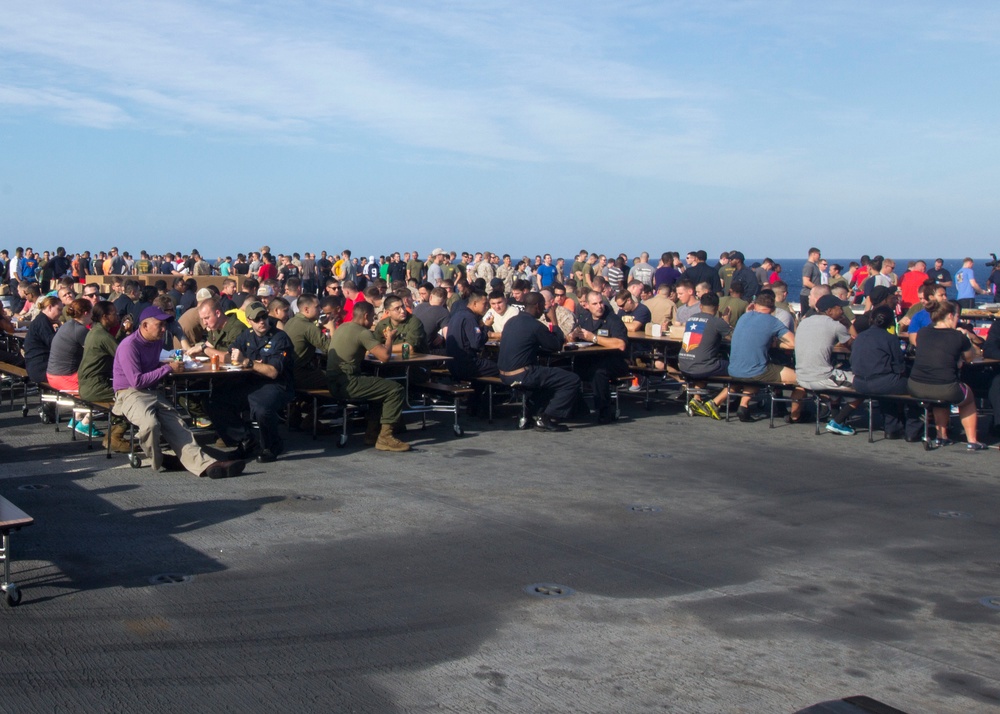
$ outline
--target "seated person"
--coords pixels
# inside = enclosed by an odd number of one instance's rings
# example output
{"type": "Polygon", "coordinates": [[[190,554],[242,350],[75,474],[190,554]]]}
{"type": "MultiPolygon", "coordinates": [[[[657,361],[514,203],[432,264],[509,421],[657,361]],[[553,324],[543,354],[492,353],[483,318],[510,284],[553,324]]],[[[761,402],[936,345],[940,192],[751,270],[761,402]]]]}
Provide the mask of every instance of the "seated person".
{"type": "MultiPolygon", "coordinates": [[[[285,332],[291,343],[294,356],[293,379],[295,389],[327,389],[326,371],[318,366],[318,360],[322,360],[324,365],[329,347],[330,336],[322,331],[317,323],[319,315],[319,300],[315,294],[302,294],[297,301],[298,312],[285,325],[285,332]]],[[[301,429],[304,413],[311,412],[312,400],[298,400],[289,405],[288,424],[291,430],[301,429]]]]}
{"type": "MultiPolygon", "coordinates": [[[[971,389],[961,381],[960,370],[963,361],[969,362],[981,353],[968,330],[959,326],[960,307],[957,303],[946,300],[936,306],[932,314],[932,325],[922,328],[918,334],[918,345],[911,373],[907,383],[908,392],[915,397],[944,401],[958,406],[959,417],[967,439],[967,449],[971,451],[983,450],[989,447],[977,440],[977,415],[975,399],[971,389]]],[[[939,447],[952,444],[947,432],[950,409],[946,406],[933,408],[937,437],[934,444],[939,447]]]]}
{"type": "MultiPolygon", "coordinates": [[[[702,296],[700,303],[703,311],[688,318],[678,360],[679,368],[684,378],[691,381],[694,388],[704,390],[707,386],[707,380],[713,377],[727,376],[729,361],[723,356],[722,347],[723,339],[732,332],[731,326],[717,315],[720,299],[713,291],[702,296]]],[[[724,404],[728,396],[728,388],[723,388],[712,400],[704,400],[696,395],[689,401],[689,407],[692,413],[720,419],[719,407],[724,404]]]]}
{"type": "Polygon", "coordinates": [[[487,297],[485,293],[474,290],[460,307],[452,312],[448,327],[448,333],[446,343],[446,354],[452,358],[448,363],[449,370],[455,379],[470,380],[484,376],[497,376],[497,364],[479,355],[488,341],[488,335],[481,325],[480,319],[487,313],[487,297]]]}
{"type": "Polygon", "coordinates": [[[266,306],[270,326],[278,330],[284,330],[284,326],[292,314],[290,303],[285,298],[279,297],[274,297],[266,306]]]}
{"type": "MultiPolygon", "coordinates": [[[[0,348],[0,360],[9,364],[21,367],[25,366],[24,357],[18,352],[12,351],[8,349],[0,348]]],[[[10,319],[2,309],[0,309],[0,330],[3,334],[11,335],[16,331],[10,319]]]]}
{"type": "MultiPolygon", "coordinates": [[[[92,310],[92,325],[85,339],[83,353],[78,372],[79,393],[81,398],[91,403],[114,402],[114,391],[112,387],[113,365],[118,343],[116,336],[119,332],[120,322],[117,310],[111,301],[99,301],[92,310]]],[[[110,439],[112,450],[121,453],[131,453],[130,444],[125,438],[126,426],[120,418],[113,418],[109,436],[105,434],[103,446],[107,447],[110,439]]]]}
{"type": "Polygon", "coordinates": [[[548,327],[540,322],[544,303],[541,294],[527,292],[523,297],[524,310],[506,325],[504,338],[500,344],[498,364],[500,378],[507,386],[521,386],[530,391],[530,403],[541,409],[542,413],[536,420],[536,428],[547,432],[567,430],[558,421],[568,416],[580,391],[581,378],[566,369],[537,365],[539,352],[558,352],[562,347],[565,339],[557,324],[558,319],[553,308],[548,313],[548,327]]]}
{"type": "Polygon", "coordinates": [[[649,309],[635,298],[630,290],[621,290],[615,296],[615,303],[619,309],[618,316],[629,333],[638,332],[643,332],[646,324],[650,323],[651,317],[649,309]]]}
{"type": "MultiPolygon", "coordinates": [[[[871,306],[866,312],[858,316],[853,320],[852,327],[852,336],[856,336],[868,328],[870,319],[871,310],[881,305],[887,305],[895,311],[895,308],[898,303],[898,296],[894,288],[888,288],[880,285],[874,287],[866,298],[866,302],[870,302],[871,306]]],[[[895,334],[895,324],[892,329],[892,333],[895,334]]],[[[828,286],[821,286],[825,288],[828,286]]]]}
{"type": "MultiPolygon", "coordinates": [[[[853,374],[835,366],[832,360],[834,346],[849,347],[853,339],[850,334],[850,321],[845,317],[843,307],[839,301],[831,295],[824,295],[816,303],[816,313],[802,319],[796,334],[795,347],[796,380],[798,385],[806,389],[825,390],[850,388],[853,380],[853,374]]],[[[861,404],[861,400],[854,400],[844,404],[827,423],[826,430],[832,433],[843,435],[853,435],[856,431],[846,423],[855,409],[861,404]]]]}
{"type": "MultiPolygon", "coordinates": [[[[599,423],[608,423],[612,420],[611,407],[611,380],[628,374],[629,370],[624,354],[627,344],[627,329],[621,318],[607,307],[599,294],[592,290],[584,304],[585,311],[580,317],[577,329],[572,337],[579,337],[583,340],[600,346],[612,348],[613,352],[602,353],[585,356],[575,362],[575,370],[580,377],[590,383],[599,423]]],[[[630,305],[637,304],[627,290],[622,292],[626,294],[630,305]]]]}
{"type": "Polygon", "coordinates": [[[501,289],[488,294],[490,308],[482,319],[483,325],[489,329],[488,339],[496,340],[500,339],[505,323],[522,310],[522,305],[509,305],[505,295],[501,289]]]}
{"type": "MultiPolygon", "coordinates": [[[[56,332],[52,340],[46,374],[46,380],[51,387],[57,390],[74,394],[79,394],[78,370],[83,356],[84,346],[91,320],[92,307],[90,302],[78,297],[66,309],[68,320],[56,332]]],[[[74,409],[74,417],[70,419],[69,426],[79,433],[95,437],[101,437],[105,435],[90,424],[90,413],[81,409],[74,409]]]]}
{"type": "MultiPolygon", "coordinates": [[[[163,342],[161,349],[174,352],[175,349],[190,350],[192,346],[175,318],[165,324],[162,333],[163,342]]],[[[153,301],[153,306],[157,307],[159,311],[171,315],[176,315],[176,304],[170,294],[164,294],[156,297],[153,301]]]]}
{"type": "Polygon", "coordinates": [[[396,295],[389,295],[384,300],[383,305],[386,316],[375,325],[374,332],[375,336],[380,340],[384,339],[385,330],[392,329],[396,333],[393,342],[393,351],[401,354],[403,343],[409,344],[413,353],[425,354],[427,350],[426,339],[422,324],[419,319],[406,312],[404,301],[396,295]]]}
{"type": "Polygon", "coordinates": [[[666,284],[659,284],[656,289],[655,295],[644,301],[643,303],[650,312],[650,323],[659,325],[668,324],[673,324],[676,310],[676,304],[669,297],[672,291],[673,286],[666,284]]]}
{"type": "Polygon", "coordinates": [[[122,341],[115,354],[113,370],[113,387],[115,391],[114,414],[126,418],[137,429],[136,438],[155,472],[162,468],[184,468],[201,477],[218,478],[237,476],[243,472],[245,464],[241,460],[227,461],[214,460],[202,451],[172,404],[156,390],[158,383],[171,372],[178,373],[184,370],[183,362],[172,360],[165,364],[159,363],[165,331],[165,323],[174,318],[153,305],[142,312],[137,330],[122,341]],[[176,454],[172,459],[163,456],[160,445],[161,438],[165,439],[176,454]]]}
{"type": "MultiPolygon", "coordinates": [[[[764,383],[795,385],[796,375],[792,368],[775,364],[770,359],[770,349],[776,340],[781,348],[795,349],[795,336],[773,315],[774,297],[770,291],[764,291],[747,310],[734,329],[732,339],[729,370],[732,377],[764,383]]],[[[750,398],[757,393],[758,388],[744,386],[740,405],[736,416],[743,422],[754,421],[749,411],[750,398]]],[[[805,395],[804,390],[796,389],[792,393],[792,403],[789,421],[795,423],[799,421],[801,412],[801,400],[805,395]]]]}
{"type": "Polygon", "coordinates": [[[422,324],[430,353],[443,349],[445,344],[451,314],[444,305],[447,298],[447,290],[438,287],[431,289],[428,293],[428,298],[426,302],[422,302],[414,306],[413,314],[422,324]]]}
{"type": "Polygon", "coordinates": [[[915,348],[917,344],[917,336],[920,330],[932,323],[931,315],[937,305],[947,300],[946,288],[932,283],[921,288],[919,305],[920,309],[909,318],[906,325],[908,342],[915,348]]]}
{"type": "Polygon", "coordinates": [[[233,363],[252,369],[252,373],[245,378],[234,376],[224,389],[215,390],[206,405],[215,428],[227,446],[237,446],[239,458],[249,457],[256,449],[248,425],[242,418],[243,409],[248,408],[252,420],[257,422],[260,439],[260,452],[256,460],[261,463],[273,462],[285,449],[279,430],[279,414],[294,397],[293,372],[295,357],[290,340],[284,332],[271,324],[267,311],[261,303],[252,303],[245,307],[245,313],[252,326],[241,334],[231,345],[233,363]]]}
{"type": "Polygon", "coordinates": [[[232,346],[238,337],[242,335],[246,328],[242,321],[234,314],[227,314],[223,312],[221,301],[217,298],[210,298],[198,304],[197,311],[205,336],[203,341],[193,345],[187,352],[191,356],[203,354],[209,357],[218,357],[225,362],[229,361],[232,346]]]}
{"type": "Polygon", "coordinates": [[[735,327],[740,318],[746,313],[749,302],[743,298],[744,292],[744,286],[741,281],[735,280],[730,285],[727,296],[720,298],[719,309],[719,316],[726,320],[732,327],[735,327]]]}
{"type": "Polygon", "coordinates": [[[574,330],[577,324],[577,318],[576,314],[559,302],[555,291],[560,285],[556,285],[540,289],[539,293],[543,298],[544,303],[543,308],[544,312],[542,318],[543,322],[547,325],[547,314],[554,308],[557,319],[557,324],[564,335],[570,335],[574,330]]]}
{"type": "Polygon", "coordinates": [[[343,320],[344,299],[339,296],[324,296],[319,303],[319,313],[318,322],[325,336],[330,336],[336,328],[342,324],[343,320]]]}
{"type": "Polygon", "coordinates": [[[410,445],[398,439],[392,429],[400,420],[405,397],[403,385],[399,381],[361,374],[361,365],[367,353],[382,361],[390,360],[396,330],[386,329],[382,342],[370,330],[374,324],[374,306],[364,301],[354,304],[352,321],[342,325],[333,332],[328,353],[327,375],[330,392],[336,398],[344,400],[364,400],[372,403],[368,413],[368,426],[365,436],[365,445],[374,445],[377,450],[402,452],[410,450],[410,445]]]}
{"type": "MultiPolygon", "coordinates": [[[[895,313],[890,307],[883,305],[873,309],[870,318],[870,327],[857,336],[852,344],[851,361],[854,389],[867,396],[907,394],[906,365],[899,338],[891,334],[887,329],[895,324],[895,313]]],[[[879,399],[880,410],[883,415],[886,439],[897,439],[905,437],[908,442],[916,442],[921,440],[922,427],[920,410],[914,405],[903,406],[898,400],[879,399]]]]}
{"type": "MultiPolygon", "coordinates": [[[[687,319],[692,316],[701,312],[701,307],[696,295],[694,285],[686,279],[682,279],[676,283],[674,287],[677,295],[677,308],[673,317],[673,325],[686,326],[687,319]]],[[[668,331],[669,325],[663,325],[664,332],[668,331]]]]}

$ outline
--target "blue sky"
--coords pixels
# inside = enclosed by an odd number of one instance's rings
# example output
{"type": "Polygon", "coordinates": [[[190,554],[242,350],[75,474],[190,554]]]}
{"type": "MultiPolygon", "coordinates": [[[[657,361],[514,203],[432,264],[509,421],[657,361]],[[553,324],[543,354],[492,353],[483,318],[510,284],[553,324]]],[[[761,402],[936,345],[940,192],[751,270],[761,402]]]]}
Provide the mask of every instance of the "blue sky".
{"type": "Polygon", "coordinates": [[[995,227],[1000,168],[997,79],[1000,7],[994,3],[677,1],[313,2],[6,0],[0,26],[0,245],[102,249],[114,244],[133,251],[201,248],[209,256],[248,250],[265,243],[284,252],[352,247],[356,254],[431,248],[567,255],[583,247],[600,252],[742,248],[748,255],[802,256],[812,243],[831,255],[982,255],[1000,247],[995,227]]]}

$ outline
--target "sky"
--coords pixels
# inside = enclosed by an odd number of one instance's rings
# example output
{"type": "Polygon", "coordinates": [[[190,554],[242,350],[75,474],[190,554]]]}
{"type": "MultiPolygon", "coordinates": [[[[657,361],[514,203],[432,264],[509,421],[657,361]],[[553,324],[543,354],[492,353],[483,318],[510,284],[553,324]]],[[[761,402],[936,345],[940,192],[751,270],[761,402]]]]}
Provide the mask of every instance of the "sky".
{"type": "Polygon", "coordinates": [[[188,251],[195,247],[212,257],[270,246],[276,252],[353,249],[354,255],[432,249],[572,255],[582,248],[601,253],[740,249],[749,256],[803,257],[811,244],[831,255],[981,256],[1000,249],[995,224],[1000,183],[1000,5],[989,2],[865,2],[572,0],[479,2],[166,0],[139,3],[114,0],[6,0],[0,16],[0,247],[188,251]]]}

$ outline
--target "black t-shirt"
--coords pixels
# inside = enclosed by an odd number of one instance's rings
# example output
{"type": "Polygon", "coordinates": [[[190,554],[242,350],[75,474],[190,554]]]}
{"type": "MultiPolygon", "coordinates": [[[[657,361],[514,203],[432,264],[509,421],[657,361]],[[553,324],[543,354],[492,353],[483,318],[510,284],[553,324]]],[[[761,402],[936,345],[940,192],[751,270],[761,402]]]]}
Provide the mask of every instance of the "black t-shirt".
{"type": "Polygon", "coordinates": [[[917,348],[914,364],[910,376],[914,381],[927,384],[953,384],[960,381],[958,362],[963,354],[973,347],[968,337],[954,329],[938,329],[931,325],[921,329],[917,334],[917,348]]]}
{"type": "Polygon", "coordinates": [[[406,277],[406,268],[405,263],[399,262],[395,262],[389,264],[387,275],[389,277],[390,283],[397,280],[401,281],[405,281],[406,277]]]}
{"type": "Polygon", "coordinates": [[[948,282],[952,282],[953,278],[950,272],[943,268],[938,270],[933,269],[929,271],[929,277],[937,284],[948,282]]]}
{"type": "Polygon", "coordinates": [[[232,272],[237,275],[249,275],[249,264],[245,262],[236,262],[232,264],[232,272]]]}
{"type": "Polygon", "coordinates": [[[682,277],[689,280],[696,286],[703,282],[707,283],[712,286],[713,291],[718,292],[721,288],[721,279],[718,271],[705,263],[702,262],[688,268],[682,277]]]}
{"type": "Polygon", "coordinates": [[[687,319],[681,350],[678,355],[679,368],[682,372],[695,376],[701,374],[711,374],[719,369],[720,347],[724,337],[732,332],[731,326],[724,320],[716,315],[701,312],[687,319]]]}

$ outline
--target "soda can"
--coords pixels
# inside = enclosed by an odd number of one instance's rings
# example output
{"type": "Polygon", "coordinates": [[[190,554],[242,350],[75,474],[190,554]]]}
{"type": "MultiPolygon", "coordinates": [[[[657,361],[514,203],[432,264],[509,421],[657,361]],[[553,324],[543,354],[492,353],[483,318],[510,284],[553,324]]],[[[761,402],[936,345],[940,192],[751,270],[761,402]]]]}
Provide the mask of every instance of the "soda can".
{"type": "Polygon", "coordinates": [[[401,348],[402,354],[402,359],[407,360],[410,358],[411,347],[409,343],[403,343],[401,348]]]}
{"type": "Polygon", "coordinates": [[[174,354],[174,360],[179,362],[184,360],[183,359],[184,355],[184,351],[181,349],[177,349],[174,354]]]}

